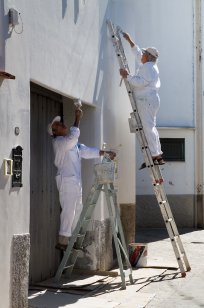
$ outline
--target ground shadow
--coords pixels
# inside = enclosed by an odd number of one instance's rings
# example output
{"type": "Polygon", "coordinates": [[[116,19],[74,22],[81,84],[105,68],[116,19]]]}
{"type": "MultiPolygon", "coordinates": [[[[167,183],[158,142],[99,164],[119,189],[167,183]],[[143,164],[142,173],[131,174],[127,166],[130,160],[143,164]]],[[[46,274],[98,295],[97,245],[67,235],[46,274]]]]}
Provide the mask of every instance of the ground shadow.
{"type": "MultiPolygon", "coordinates": [[[[136,244],[138,242],[146,243],[158,241],[165,239],[168,239],[169,237],[167,230],[168,229],[162,228],[138,228],[136,231],[136,235],[135,240],[136,244]]],[[[198,231],[198,229],[190,228],[178,228],[179,233],[180,235],[193,232],[198,231]]]]}

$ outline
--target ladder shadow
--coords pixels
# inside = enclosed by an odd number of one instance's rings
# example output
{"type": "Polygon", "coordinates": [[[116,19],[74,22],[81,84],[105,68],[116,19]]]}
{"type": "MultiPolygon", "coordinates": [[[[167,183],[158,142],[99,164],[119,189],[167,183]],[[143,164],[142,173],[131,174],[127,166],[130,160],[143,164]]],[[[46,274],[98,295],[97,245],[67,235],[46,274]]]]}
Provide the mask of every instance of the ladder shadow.
{"type": "Polygon", "coordinates": [[[156,275],[146,278],[142,278],[136,279],[136,284],[143,284],[145,282],[149,284],[150,283],[160,282],[166,280],[164,281],[168,280],[172,280],[182,278],[184,277],[182,277],[180,272],[175,272],[177,273],[170,273],[166,274],[156,275]]]}
{"type": "MultiPolygon", "coordinates": [[[[129,286],[135,286],[135,292],[139,291],[148,285],[152,283],[160,282],[169,280],[173,280],[182,278],[181,273],[179,272],[173,273],[163,274],[150,276],[148,277],[142,277],[137,279],[133,279],[136,281],[133,285],[128,281],[126,281],[127,290],[129,286]]],[[[116,292],[122,290],[121,286],[121,282],[115,280],[111,282],[110,281],[105,285],[101,285],[101,289],[100,287],[92,292],[86,295],[87,296],[93,296],[95,297],[110,293],[116,292]]]]}

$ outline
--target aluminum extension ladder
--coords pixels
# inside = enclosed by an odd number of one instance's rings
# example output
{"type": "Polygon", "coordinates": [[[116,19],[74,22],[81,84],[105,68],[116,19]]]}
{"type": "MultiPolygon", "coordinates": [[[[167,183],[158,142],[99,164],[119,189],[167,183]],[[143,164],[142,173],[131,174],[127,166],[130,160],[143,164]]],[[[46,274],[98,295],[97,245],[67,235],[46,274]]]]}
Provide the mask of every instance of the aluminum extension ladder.
{"type": "MultiPolygon", "coordinates": [[[[53,281],[59,282],[63,272],[64,277],[70,278],[79,253],[82,248],[83,250],[83,243],[88,225],[91,219],[92,214],[96,206],[100,193],[101,192],[105,193],[107,205],[111,223],[111,227],[115,246],[122,284],[122,289],[126,289],[126,282],[125,277],[129,275],[129,280],[131,284],[135,284],[132,275],[132,268],[128,257],[128,253],[123,232],[118,205],[117,204],[117,198],[116,191],[112,182],[110,183],[102,182],[92,185],[90,192],[85,203],[79,220],[74,231],[60,264],[53,281]],[[125,260],[123,263],[122,254],[125,260]]],[[[103,166],[103,161],[101,165],[103,166]]]]}
{"type": "MultiPolygon", "coordinates": [[[[131,117],[130,119],[129,117],[130,131],[136,133],[144,158],[146,165],[149,170],[155,194],[161,211],[172,245],[181,273],[182,277],[186,277],[186,272],[191,270],[184,248],[174,219],[164,188],[162,175],[160,170],[159,165],[154,165],[145,134],[144,132],[142,123],[139,115],[137,106],[133,91],[127,79],[123,79],[129,96],[133,111],[130,115],[131,117]]],[[[128,65],[123,46],[120,34],[123,34],[123,32],[119,26],[115,26],[110,20],[106,20],[111,37],[114,49],[118,59],[120,68],[126,69],[129,71],[128,65]]]]}

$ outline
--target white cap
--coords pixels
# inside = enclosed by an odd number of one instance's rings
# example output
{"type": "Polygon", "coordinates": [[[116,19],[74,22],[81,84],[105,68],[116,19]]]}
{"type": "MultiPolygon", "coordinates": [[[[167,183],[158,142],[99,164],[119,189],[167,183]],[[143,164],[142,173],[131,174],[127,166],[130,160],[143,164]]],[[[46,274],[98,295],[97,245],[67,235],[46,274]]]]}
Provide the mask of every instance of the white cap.
{"type": "Polygon", "coordinates": [[[149,47],[145,48],[142,48],[143,53],[144,52],[147,52],[156,58],[158,58],[159,54],[158,50],[154,47],[149,47]]]}
{"type": "Polygon", "coordinates": [[[52,122],[48,124],[47,131],[51,136],[53,135],[52,126],[54,122],[60,122],[61,121],[61,117],[60,116],[56,116],[52,121],[52,122]]]}

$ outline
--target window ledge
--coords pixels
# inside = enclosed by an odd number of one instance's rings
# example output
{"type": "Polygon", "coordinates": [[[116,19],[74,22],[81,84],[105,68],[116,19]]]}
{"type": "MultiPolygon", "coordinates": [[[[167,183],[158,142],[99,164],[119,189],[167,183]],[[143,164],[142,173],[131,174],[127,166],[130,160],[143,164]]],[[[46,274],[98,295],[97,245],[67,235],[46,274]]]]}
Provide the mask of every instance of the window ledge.
{"type": "Polygon", "coordinates": [[[180,129],[178,130],[182,129],[195,130],[196,128],[195,127],[185,126],[179,126],[181,127],[175,126],[176,127],[172,126],[170,127],[166,126],[168,127],[161,126],[157,126],[157,129],[162,130],[176,130],[180,129]]]}

